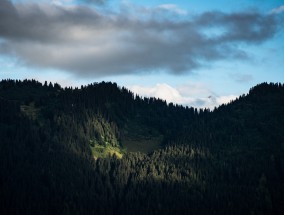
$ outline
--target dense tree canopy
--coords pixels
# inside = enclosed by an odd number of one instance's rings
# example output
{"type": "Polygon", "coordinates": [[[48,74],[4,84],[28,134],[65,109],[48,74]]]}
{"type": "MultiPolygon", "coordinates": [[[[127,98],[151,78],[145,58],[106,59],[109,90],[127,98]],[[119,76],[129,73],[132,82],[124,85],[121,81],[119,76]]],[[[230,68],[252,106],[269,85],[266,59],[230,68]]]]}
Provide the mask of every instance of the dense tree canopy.
{"type": "Polygon", "coordinates": [[[0,210],[1,214],[280,214],[284,213],[284,88],[282,84],[262,83],[251,89],[249,93],[226,105],[221,106],[213,111],[206,109],[201,110],[167,103],[162,100],[154,98],[142,98],[123,88],[119,87],[114,83],[96,83],[78,88],[63,88],[58,84],[47,83],[42,84],[34,80],[17,81],[13,80],[1,80],[0,85],[0,210]]]}

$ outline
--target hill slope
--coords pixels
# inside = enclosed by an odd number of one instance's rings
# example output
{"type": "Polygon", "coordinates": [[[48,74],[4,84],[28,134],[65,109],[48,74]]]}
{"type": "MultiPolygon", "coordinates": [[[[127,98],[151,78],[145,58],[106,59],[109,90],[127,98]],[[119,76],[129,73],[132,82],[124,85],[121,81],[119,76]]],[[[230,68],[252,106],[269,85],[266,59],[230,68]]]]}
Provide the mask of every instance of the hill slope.
{"type": "Polygon", "coordinates": [[[283,214],[284,190],[284,109],[284,86],[280,84],[270,84],[264,83],[252,88],[248,95],[244,95],[228,105],[223,105],[212,112],[208,110],[199,110],[174,105],[155,98],[139,98],[124,88],[119,88],[115,83],[95,83],[79,89],[67,88],[63,89],[57,84],[42,84],[35,81],[17,81],[8,80],[0,82],[0,191],[1,204],[0,211],[6,214],[120,214],[189,214],[283,214]]]}

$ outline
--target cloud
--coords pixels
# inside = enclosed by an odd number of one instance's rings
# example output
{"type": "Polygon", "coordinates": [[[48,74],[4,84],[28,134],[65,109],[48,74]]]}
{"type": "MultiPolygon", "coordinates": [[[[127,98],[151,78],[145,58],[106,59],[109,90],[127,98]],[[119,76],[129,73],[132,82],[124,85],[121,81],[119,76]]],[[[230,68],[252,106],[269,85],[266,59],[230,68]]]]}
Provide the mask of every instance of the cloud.
{"type": "Polygon", "coordinates": [[[154,97],[159,98],[165,100],[169,101],[167,102],[182,103],[182,102],[183,99],[178,90],[164,83],[160,84],[156,84],[155,86],[151,87],[138,86],[138,85],[133,86],[129,86],[128,88],[135,93],[146,97],[154,97]]]}
{"type": "Polygon", "coordinates": [[[205,85],[197,83],[198,84],[186,84],[179,86],[175,88],[165,83],[159,83],[155,85],[148,87],[136,85],[132,86],[128,86],[129,89],[136,94],[146,97],[152,97],[159,98],[165,100],[169,103],[171,102],[175,104],[180,104],[186,106],[200,108],[208,108],[213,109],[223,104],[228,103],[233,100],[238,96],[233,95],[223,96],[218,96],[214,93],[208,89],[207,89],[205,85]]]}
{"type": "MultiPolygon", "coordinates": [[[[166,13],[161,12],[154,16],[153,11],[145,10],[143,15],[137,12],[137,8],[130,6],[120,12],[110,12],[106,14],[90,8],[85,5],[70,6],[42,3],[35,4],[31,3],[14,4],[7,0],[0,0],[0,37],[2,41],[0,45],[0,54],[16,58],[24,64],[36,68],[51,68],[69,72],[80,77],[102,77],[112,75],[141,73],[142,72],[166,71],[173,74],[179,74],[195,70],[221,59],[235,60],[247,58],[245,51],[239,48],[244,44],[259,44],[273,37],[276,32],[277,26],[274,16],[248,12],[230,13],[215,12],[205,13],[181,19],[169,19],[166,13]],[[222,33],[210,36],[204,33],[207,29],[222,27],[222,33]]],[[[168,9],[179,9],[174,6],[162,6],[168,9]]]]}
{"type": "Polygon", "coordinates": [[[82,0],[82,2],[94,4],[97,4],[102,5],[106,3],[108,1],[106,0],[82,0]]]}
{"type": "Polygon", "coordinates": [[[40,3],[44,2],[45,3],[49,3],[57,5],[70,5],[80,3],[80,4],[82,3],[91,4],[102,5],[106,4],[107,0],[16,0],[14,1],[27,2],[32,3],[30,2],[36,3],[40,3]]]}
{"type": "Polygon", "coordinates": [[[283,12],[284,10],[284,5],[282,5],[278,7],[271,10],[270,13],[273,14],[279,14],[283,12]]]}
{"type": "Polygon", "coordinates": [[[180,8],[177,5],[173,4],[163,4],[161,5],[160,5],[156,8],[160,9],[173,12],[178,14],[181,15],[186,15],[187,13],[187,11],[180,8]]]}

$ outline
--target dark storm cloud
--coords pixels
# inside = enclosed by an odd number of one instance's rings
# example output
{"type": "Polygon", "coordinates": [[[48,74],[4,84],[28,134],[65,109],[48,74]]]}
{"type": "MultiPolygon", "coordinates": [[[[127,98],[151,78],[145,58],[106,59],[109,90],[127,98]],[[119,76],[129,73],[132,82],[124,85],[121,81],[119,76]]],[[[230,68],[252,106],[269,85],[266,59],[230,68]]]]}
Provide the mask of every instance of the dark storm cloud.
{"type": "Polygon", "coordinates": [[[196,20],[196,24],[205,28],[212,27],[210,26],[219,27],[225,29],[225,31],[223,35],[217,38],[221,42],[229,42],[233,41],[237,42],[237,41],[250,43],[254,43],[261,42],[266,39],[272,37],[275,32],[276,27],[276,23],[273,16],[265,16],[258,13],[238,13],[226,14],[219,12],[209,12],[211,13],[206,13],[202,15],[196,20]]]}
{"type": "Polygon", "coordinates": [[[95,25],[99,27],[98,21],[100,17],[98,14],[86,7],[79,7],[74,10],[68,10],[58,6],[52,5],[40,5],[34,4],[22,5],[24,4],[14,6],[10,1],[5,0],[1,0],[0,5],[0,36],[6,39],[20,42],[23,41],[46,42],[46,43],[61,42],[68,41],[68,36],[64,31],[65,27],[69,28],[73,26],[87,26],[91,27],[95,25]]]}
{"type": "Polygon", "coordinates": [[[242,59],[247,58],[246,52],[240,49],[238,45],[260,43],[272,37],[276,32],[277,26],[273,15],[264,15],[253,12],[228,14],[217,12],[206,13],[184,19],[175,20],[164,17],[159,12],[159,17],[153,16],[153,13],[149,10],[141,16],[134,11],[128,12],[103,14],[84,6],[70,7],[42,4],[14,4],[6,0],[1,0],[0,7],[0,54],[14,56],[29,66],[59,69],[72,72],[77,75],[90,76],[105,76],[115,74],[124,74],[164,70],[176,74],[184,72],[189,72],[200,67],[206,66],[217,60],[224,59],[242,59]]]}

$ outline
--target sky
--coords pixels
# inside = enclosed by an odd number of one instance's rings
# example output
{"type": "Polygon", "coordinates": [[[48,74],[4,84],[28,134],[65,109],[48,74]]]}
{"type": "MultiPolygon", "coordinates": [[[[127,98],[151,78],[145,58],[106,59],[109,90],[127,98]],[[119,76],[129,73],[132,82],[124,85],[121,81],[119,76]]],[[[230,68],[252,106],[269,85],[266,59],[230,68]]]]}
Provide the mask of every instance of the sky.
{"type": "Polygon", "coordinates": [[[230,101],[243,94],[247,93],[251,87],[263,82],[284,82],[284,0],[240,0],[236,1],[220,0],[177,0],[173,1],[151,0],[138,1],[124,0],[0,0],[0,79],[35,79],[42,82],[47,81],[56,82],[63,86],[80,86],[95,82],[108,81],[115,82],[142,96],[153,97],[158,97],[166,101],[199,108],[211,108],[230,101]]]}

